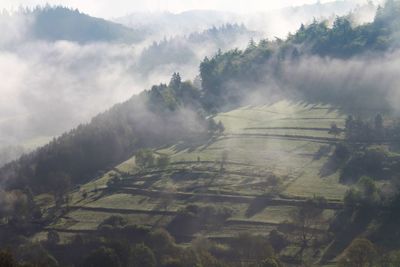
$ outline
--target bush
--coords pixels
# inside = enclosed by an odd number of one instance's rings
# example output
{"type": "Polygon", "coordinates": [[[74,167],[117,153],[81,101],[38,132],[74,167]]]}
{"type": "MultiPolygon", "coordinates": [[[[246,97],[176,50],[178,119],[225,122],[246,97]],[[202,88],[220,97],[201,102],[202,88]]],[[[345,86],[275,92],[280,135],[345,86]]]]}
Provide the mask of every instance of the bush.
{"type": "Polygon", "coordinates": [[[138,167],[142,169],[154,166],[155,159],[154,155],[152,151],[148,149],[140,149],[135,155],[135,162],[138,167]]]}
{"type": "Polygon", "coordinates": [[[118,185],[121,181],[121,177],[120,177],[116,175],[112,176],[107,182],[107,187],[112,187],[118,185]]]}
{"type": "Polygon", "coordinates": [[[259,267],[281,267],[283,266],[279,260],[273,257],[269,258],[268,258],[262,261],[260,265],[259,263],[259,267]]]}
{"type": "Polygon", "coordinates": [[[121,267],[120,259],[118,257],[114,250],[113,250],[109,248],[102,247],[96,250],[95,250],[89,254],[86,258],[83,263],[83,267],[121,267]]]}
{"type": "Polygon", "coordinates": [[[164,169],[165,168],[169,165],[170,161],[170,159],[168,155],[161,155],[161,156],[157,158],[157,167],[164,169]]]}
{"type": "Polygon", "coordinates": [[[17,267],[17,263],[13,255],[10,251],[6,250],[1,250],[0,253],[0,266],[5,267],[17,267]]]}
{"type": "Polygon", "coordinates": [[[47,233],[47,239],[48,243],[53,244],[58,244],[60,241],[60,237],[57,231],[53,230],[52,230],[47,233]]]}
{"type": "Polygon", "coordinates": [[[155,256],[153,251],[148,247],[143,244],[140,244],[135,246],[132,250],[131,255],[132,255],[131,264],[132,267],[155,267],[157,264],[155,256]]]}
{"type": "Polygon", "coordinates": [[[18,250],[17,258],[25,262],[29,262],[30,263],[34,266],[39,266],[54,267],[58,266],[58,263],[56,259],[45,249],[39,244],[30,243],[20,247],[18,250]]]}
{"type": "Polygon", "coordinates": [[[269,238],[268,239],[274,250],[279,251],[286,247],[288,244],[289,243],[287,239],[284,234],[276,230],[272,230],[269,234],[269,238]]]}
{"type": "Polygon", "coordinates": [[[128,221],[123,217],[119,215],[114,215],[109,217],[99,224],[99,229],[107,225],[112,227],[113,228],[120,228],[127,225],[128,221]]]}
{"type": "Polygon", "coordinates": [[[151,232],[148,238],[148,242],[151,247],[157,252],[157,254],[164,252],[167,252],[172,249],[175,245],[175,241],[173,237],[166,230],[162,229],[158,229],[152,232],[151,232]]]}

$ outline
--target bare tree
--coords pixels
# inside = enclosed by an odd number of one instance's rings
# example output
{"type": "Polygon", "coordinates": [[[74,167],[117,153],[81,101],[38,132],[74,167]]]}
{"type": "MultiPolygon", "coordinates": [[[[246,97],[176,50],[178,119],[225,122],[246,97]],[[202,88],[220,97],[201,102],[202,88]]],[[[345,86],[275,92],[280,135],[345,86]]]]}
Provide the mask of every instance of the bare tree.
{"type": "Polygon", "coordinates": [[[315,197],[306,201],[291,214],[293,224],[295,233],[301,248],[299,252],[301,259],[303,258],[303,251],[310,246],[310,242],[316,238],[316,234],[319,227],[323,222],[323,211],[326,204],[326,200],[321,197],[315,197]]]}

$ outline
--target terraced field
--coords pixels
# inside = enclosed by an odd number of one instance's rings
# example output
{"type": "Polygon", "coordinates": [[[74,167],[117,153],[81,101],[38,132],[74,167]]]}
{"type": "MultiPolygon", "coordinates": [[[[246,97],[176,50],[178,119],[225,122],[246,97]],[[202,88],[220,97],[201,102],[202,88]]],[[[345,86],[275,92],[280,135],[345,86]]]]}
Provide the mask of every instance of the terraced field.
{"type": "Polygon", "coordinates": [[[328,221],[334,215],[334,211],[342,207],[341,199],[348,188],[338,182],[338,173],[322,174],[323,167],[333,150],[333,145],[344,136],[328,134],[331,123],[336,123],[339,128],[343,128],[345,115],[325,106],[312,106],[282,101],[273,105],[245,107],[225,113],[218,114],[214,119],[223,123],[226,131],[222,135],[196,145],[181,143],[158,149],[155,153],[169,155],[171,162],[167,168],[162,170],[152,169],[140,171],[136,168],[134,158],[128,160],[104,175],[82,186],[73,193],[70,212],[57,222],[48,227],[65,234],[78,233],[82,231],[95,231],[100,223],[109,216],[117,214],[124,216],[132,223],[153,227],[166,226],[179,211],[190,205],[223,207],[231,210],[232,214],[225,224],[216,229],[200,229],[194,236],[200,235],[215,239],[229,238],[242,231],[266,235],[281,224],[292,220],[291,215],[293,210],[308,198],[315,196],[324,196],[328,201],[323,217],[328,221]],[[106,184],[114,176],[121,176],[123,181],[111,187],[106,184]],[[82,198],[82,191],[88,192],[88,197],[82,198]]]}

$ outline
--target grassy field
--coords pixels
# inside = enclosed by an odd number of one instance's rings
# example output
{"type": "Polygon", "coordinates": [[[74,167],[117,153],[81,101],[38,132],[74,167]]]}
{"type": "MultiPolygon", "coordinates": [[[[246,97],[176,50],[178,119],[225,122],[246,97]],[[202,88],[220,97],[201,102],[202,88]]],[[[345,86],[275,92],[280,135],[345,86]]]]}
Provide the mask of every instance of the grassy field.
{"type": "MultiPolygon", "coordinates": [[[[345,115],[326,106],[300,104],[283,101],[272,105],[243,107],[226,113],[221,113],[214,117],[215,122],[221,121],[225,127],[225,131],[222,135],[199,144],[190,144],[180,143],[155,150],[155,154],[167,154],[172,159],[167,169],[138,172],[134,157],[125,161],[108,172],[95,177],[89,183],[82,185],[71,194],[71,211],[48,228],[59,230],[67,239],[73,232],[86,231],[95,231],[102,221],[112,215],[120,215],[128,219],[131,223],[153,227],[166,226],[177,213],[189,205],[210,206],[229,209],[233,213],[224,225],[216,229],[202,229],[192,237],[204,236],[218,240],[234,236],[242,231],[265,235],[283,223],[292,221],[293,212],[300,201],[316,196],[322,196],[332,203],[340,202],[348,188],[338,182],[339,173],[320,174],[324,166],[333,151],[335,143],[342,139],[342,135],[334,136],[328,132],[333,122],[340,128],[344,127],[345,115]],[[259,198],[271,194],[275,196],[275,201],[266,201],[254,210],[252,206],[259,198]],[[109,188],[106,183],[114,176],[123,176],[122,183],[115,187],[109,188]],[[221,164],[223,153],[228,154],[225,162],[221,164]],[[87,192],[87,196],[83,199],[83,192],[87,192]]],[[[328,208],[324,212],[324,217],[328,222],[334,215],[334,209],[328,208]]],[[[43,233],[35,238],[44,238],[43,233]]]]}

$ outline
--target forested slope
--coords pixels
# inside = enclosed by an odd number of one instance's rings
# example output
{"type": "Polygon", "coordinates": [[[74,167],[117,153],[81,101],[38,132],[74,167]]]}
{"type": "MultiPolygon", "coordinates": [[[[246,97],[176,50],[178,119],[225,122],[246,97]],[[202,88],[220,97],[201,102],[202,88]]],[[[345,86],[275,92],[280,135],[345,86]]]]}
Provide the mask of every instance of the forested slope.
{"type": "Polygon", "coordinates": [[[392,84],[387,84],[385,89],[376,81],[361,83],[357,78],[375,74],[367,73],[366,65],[376,72],[380,70],[373,68],[378,64],[387,65],[391,63],[396,64],[398,56],[395,52],[399,45],[400,21],[400,3],[396,1],[388,1],[385,6],[379,8],[373,22],[358,26],[352,26],[351,17],[337,17],[332,26],[328,25],[327,21],[315,21],[309,25],[302,25],[296,33],[290,34],[286,40],[277,39],[273,41],[262,40],[257,44],[251,41],[248,48],[243,51],[237,49],[224,53],[220,53],[211,58],[206,58],[200,65],[202,84],[205,96],[205,103],[208,108],[220,109],[226,105],[230,106],[242,103],[253,94],[270,98],[276,95],[299,98],[305,101],[330,103],[347,108],[374,109],[390,109],[387,99],[383,97],[391,89],[392,84]]]}

